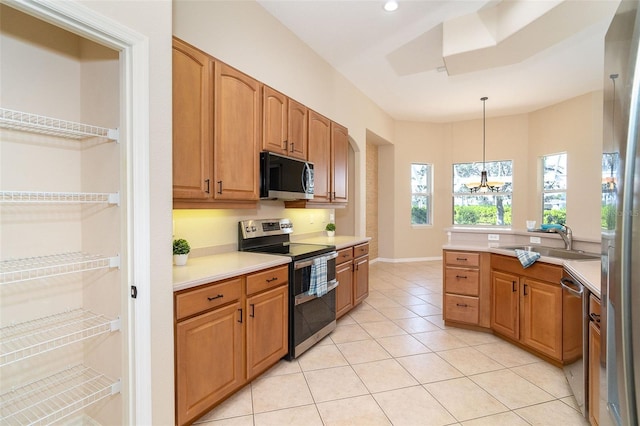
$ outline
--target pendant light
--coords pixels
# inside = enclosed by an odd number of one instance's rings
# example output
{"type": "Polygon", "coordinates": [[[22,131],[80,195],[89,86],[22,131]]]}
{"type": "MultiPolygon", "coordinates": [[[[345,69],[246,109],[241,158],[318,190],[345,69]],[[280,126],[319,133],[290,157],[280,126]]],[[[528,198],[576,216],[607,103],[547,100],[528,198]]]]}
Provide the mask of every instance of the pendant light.
{"type": "Polygon", "coordinates": [[[483,103],[483,169],[481,173],[481,178],[479,186],[473,186],[469,188],[472,193],[498,192],[498,187],[488,183],[488,177],[486,169],[485,152],[486,154],[486,101],[489,97],[483,97],[480,99],[483,103]]]}

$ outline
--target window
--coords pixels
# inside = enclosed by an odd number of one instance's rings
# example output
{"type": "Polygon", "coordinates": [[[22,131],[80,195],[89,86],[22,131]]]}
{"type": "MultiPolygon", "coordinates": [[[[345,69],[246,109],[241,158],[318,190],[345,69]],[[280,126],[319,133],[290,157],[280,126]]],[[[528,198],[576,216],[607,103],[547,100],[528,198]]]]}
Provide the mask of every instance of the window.
{"type": "Polygon", "coordinates": [[[602,204],[601,225],[603,230],[614,230],[616,225],[617,197],[617,187],[619,168],[619,157],[618,153],[603,153],[602,162],[602,204]]]}
{"type": "Polygon", "coordinates": [[[566,171],[567,156],[565,152],[559,154],[547,155],[542,158],[543,175],[542,210],[542,224],[566,224],[566,192],[567,188],[566,171]]]}
{"type": "Polygon", "coordinates": [[[411,225],[432,225],[432,166],[428,164],[411,163],[411,225]]]}
{"type": "Polygon", "coordinates": [[[453,225],[507,226],[511,225],[512,191],[512,160],[486,162],[485,167],[488,173],[488,183],[495,188],[495,192],[479,193],[472,193],[471,188],[479,185],[483,163],[458,163],[453,165],[453,225]]]}

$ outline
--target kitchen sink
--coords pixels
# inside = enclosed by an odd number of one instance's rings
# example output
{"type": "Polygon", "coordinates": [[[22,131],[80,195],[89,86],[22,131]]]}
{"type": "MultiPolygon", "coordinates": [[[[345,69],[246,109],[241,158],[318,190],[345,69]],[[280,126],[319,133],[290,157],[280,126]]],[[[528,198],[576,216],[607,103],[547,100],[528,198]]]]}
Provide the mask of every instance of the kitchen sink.
{"type": "Polygon", "coordinates": [[[595,260],[600,258],[600,255],[596,253],[590,253],[579,250],[569,250],[558,248],[554,248],[542,246],[519,245],[517,246],[509,246],[497,247],[498,249],[511,250],[517,250],[515,249],[538,252],[542,256],[554,257],[572,260],[595,260]]]}

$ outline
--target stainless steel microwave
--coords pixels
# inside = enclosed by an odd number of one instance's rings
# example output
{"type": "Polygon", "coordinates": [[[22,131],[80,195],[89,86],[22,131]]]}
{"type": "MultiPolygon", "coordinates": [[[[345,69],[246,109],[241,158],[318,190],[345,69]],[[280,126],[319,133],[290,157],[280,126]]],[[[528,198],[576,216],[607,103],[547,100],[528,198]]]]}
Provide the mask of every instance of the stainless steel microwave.
{"type": "Polygon", "coordinates": [[[281,199],[288,200],[313,199],[314,187],[314,168],[313,163],[264,151],[260,153],[260,198],[265,199],[281,199]]]}

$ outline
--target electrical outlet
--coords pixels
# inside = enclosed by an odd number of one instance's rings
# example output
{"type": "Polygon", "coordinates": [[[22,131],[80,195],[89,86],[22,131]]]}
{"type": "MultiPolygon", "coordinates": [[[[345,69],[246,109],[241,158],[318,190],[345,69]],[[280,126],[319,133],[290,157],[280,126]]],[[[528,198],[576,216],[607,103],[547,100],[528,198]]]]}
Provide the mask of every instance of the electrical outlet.
{"type": "Polygon", "coordinates": [[[498,234],[488,234],[488,240],[491,241],[499,241],[500,237],[498,234]]]}
{"type": "Polygon", "coordinates": [[[541,238],[539,237],[532,237],[534,236],[530,237],[530,243],[539,244],[541,243],[541,238]]]}
{"type": "Polygon", "coordinates": [[[315,218],[313,214],[310,214],[309,217],[309,222],[310,224],[314,224],[315,218]]]}

